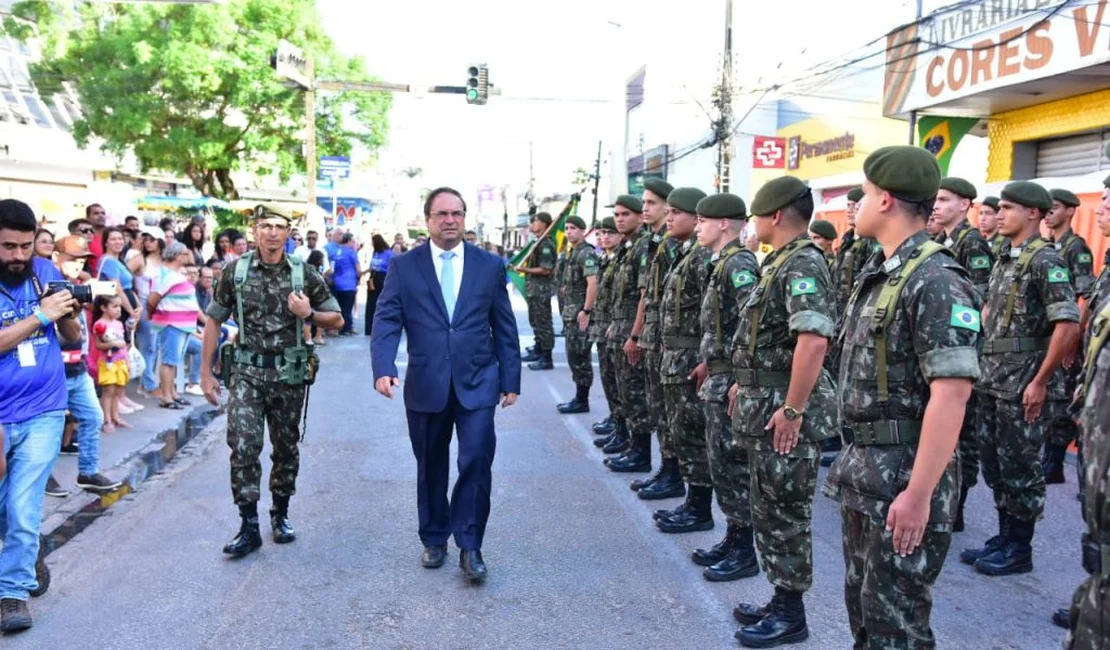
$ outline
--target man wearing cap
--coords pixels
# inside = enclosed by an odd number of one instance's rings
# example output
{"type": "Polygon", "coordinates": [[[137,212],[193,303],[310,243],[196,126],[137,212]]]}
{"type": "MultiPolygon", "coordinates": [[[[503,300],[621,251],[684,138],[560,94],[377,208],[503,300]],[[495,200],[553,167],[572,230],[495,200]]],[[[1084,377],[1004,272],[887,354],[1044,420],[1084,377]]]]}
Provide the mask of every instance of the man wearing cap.
{"type": "MultiPolygon", "coordinates": [[[[221,354],[221,363],[232,366],[222,368],[229,392],[227,427],[227,443],[231,449],[230,470],[232,493],[242,519],[239,533],[222,551],[236,559],[257,550],[262,545],[257,508],[262,472],[259,456],[264,444],[264,426],[269,426],[273,465],[269,479],[272,496],[271,525],[275,543],[287,543],[295,540],[295,532],[288,518],[289,499],[294,494],[299,465],[300,422],[307,386],[313,379],[307,375],[314,356],[303,341],[304,326],[311,323],[322,329],[340,329],[343,325],[339,304],[316,269],[293,255],[286,255],[284,247],[292,218],[276,206],[258,205],[252,214],[257,250],[242,257],[223,271],[206,315],[219,325],[233,315],[239,328],[236,345],[231,354],[221,354]]],[[[201,364],[201,386],[208,401],[217,405],[220,389],[209,364],[201,364]]],[[[204,332],[202,359],[216,358],[221,327],[209,325],[204,332]]]]}
{"type": "MultiPolygon", "coordinates": [[[[599,278],[597,296],[594,309],[590,316],[590,338],[598,347],[599,368],[602,386],[609,408],[609,413],[607,417],[593,424],[592,429],[598,435],[607,436],[612,433],[618,419],[623,418],[615,369],[613,361],[606,348],[606,332],[610,323],[615,270],[613,262],[616,252],[621,244],[621,236],[617,230],[615,219],[610,216],[602,219],[599,224],[597,242],[602,251],[599,263],[598,274],[599,278]]],[[[606,438],[599,438],[594,441],[597,446],[602,446],[606,438]]]]}
{"type": "Polygon", "coordinates": [[[554,272],[557,261],[556,241],[547,234],[552,222],[552,216],[546,212],[538,212],[530,221],[530,232],[537,237],[537,241],[525,261],[530,265],[517,267],[517,271],[525,275],[525,291],[528,309],[529,322],[534,332],[535,344],[532,352],[523,358],[522,362],[530,362],[528,367],[533,370],[549,370],[554,367],[551,356],[554,345],[554,334],[551,305],[555,284],[554,272]]]}
{"type": "Polygon", "coordinates": [[[824,220],[813,220],[809,226],[809,235],[811,240],[822,249],[826,256],[831,272],[835,269],[836,261],[836,254],[834,250],[834,245],[836,241],[837,235],[835,227],[831,222],[824,220]]]}
{"type": "Polygon", "coordinates": [[[1042,219],[1053,207],[1050,193],[1033,182],[1019,181],[1007,184],[1000,196],[1000,232],[1010,240],[1010,248],[993,267],[983,320],[985,339],[982,353],[981,376],[975,388],[979,404],[981,465],[985,482],[993,490],[1000,531],[981,548],[965,550],[959,558],[984,574],[994,576],[1028,572],[1033,569],[1031,544],[1036,521],[1042,516],[1045,502],[1045,481],[1040,461],[1048,421],[1044,409],[1049,380],[1079,341],[1079,312],[1067,265],[1053,246],[1038,235],[1042,219]]]}
{"type": "Polygon", "coordinates": [[[814,206],[810,188],[796,177],[784,176],[764,184],[750,206],[759,240],[775,249],[762,263],[761,280],[742,307],[731,359],[737,382],[729,394],[735,398],[732,423],[735,442],[749,453],[751,480],[751,508],[755,537],[764,570],[775,589],[774,597],[766,605],[740,604],[733,614],[744,626],[736,635],[744,646],[769,647],[808,638],[803,595],[812,585],[812,507],[818,475],[821,442],[838,429],[835,392],[830,374],[823,369],[823,360],[834,332],[829,271],[822,251],[806,237],[814,206]]]}
{"type": "Polygon", "coordinates": [[[936,158],[922,147],[892,146],[875,151],[864,161],[865,196],[856,219],[859,235],[875,238],[883,248],[862,271],[854,300],[848,305],[838,341],[843,345],[838,391],[844,425],[852,430],[852,438],[831,468],[825,492],[840,502],[845,566],[845,600],[855,648],[921,648],[937,646],[930,624],[931,590],[943,566],[950,542],[959,480],[954,452],[961,430],[965,405],[979,374],[978,349],[981,299],[949,249],[931,240],[924,228],[942,181],[936,158]]]}
{"type": "Polygon", "coordinates": [[[739,239],[747,218],[745,202],[735,194],[722,193],[703,198],[696,206],[698,216],[697,237],[699,245],[711,251],[705,294],[700,309],[702,336],[700,344],[700,364],[691,376],[701,384],[698,394],[705,412],[706,430],[705,434],[712,486],[727,523],[727,530],[723,540],[709,549],[696,549],[691,557],[694,563],[706,567],[702,574],[709,581],[729,581],[756,575],[759,569],[755,551],[750,506],[750,475],[747,451],[735,444],[728,402],[728,393],[734,381],[729,350],[739,321],[740,308],[759,281],[759,264],[754,254],[742,246],[739,239]]]}
{"type": "Polygon", "coordinates": [[[589,412],[589,393],[593,380],[592,357],[592,343],[589,336],[590,319],[597,300],[599,263],[594,247],[584,240],[588,229],[582,217],[574,215],[566,218],[566,234],[567,246],[560,285],[563,306],[562,317],[564,326],[566,353],[576,390],[575,399],[557,406],[558,412],[566,414],[589,412]]]}
{"type": "Polygon", "coordinates": [[[978,214],[979,220],[979,229],[981,234],[989,243],[993,261],[1001,257],[1001,249],[1006,240],[998,231],[999,197],[989,196],[984,198],[980,205],[978,214]]]}
{"type": "MultiPolygon", "coordinates": [[[[712,479],[706,442],[705,413],[697,392],[705,373],[696,373],[700,360],[701,333],[700,314],[712,250],[698,245],[695,230],[697,226],[696,205],[707,195],[697,188],[676,188],[668,197],[668,235],[679,245],[672,268],[665,277],[662,300],[659,305],[662,352],[660,370],[669,435],[661,438],[661,446],[668,445],[678,462],[681,476],[689,486],[686,502],[672,511],[662,511],[656,520],[657,526],[665,533],[686,533],[712,529],[712,479]]],[[[655,488],[654,484],[641,490],[655,488]]]]}
{"type": "MultiPolygon", "coordinates": [[[[1088,324],[1090,315],[1110,297],[1110,248],[1108,248],[1104,256],[1103,265],[1099,274],[1091,288],[1084,309],[1083,323],[1088,324]]],[[[1106,176],[1100,204],[1095,210],[1096,218],[1096,226],[1105,238],[1110,239],[1110,176],[1106,176]]]]}
{"type": "Polygon", "coordinates": [[[855,230],[855,225],[859,202],[863,197],[862,187],[857,186],[848,193],[847,199],[846,218],[849,228],[841,238],[841,243],[837,256],[836,270],[832,278],[836,292],[833,306],[845,305],[850,297],[859,273],[869,258],[879,247],[873,240],[859,237],[855,230]]]}

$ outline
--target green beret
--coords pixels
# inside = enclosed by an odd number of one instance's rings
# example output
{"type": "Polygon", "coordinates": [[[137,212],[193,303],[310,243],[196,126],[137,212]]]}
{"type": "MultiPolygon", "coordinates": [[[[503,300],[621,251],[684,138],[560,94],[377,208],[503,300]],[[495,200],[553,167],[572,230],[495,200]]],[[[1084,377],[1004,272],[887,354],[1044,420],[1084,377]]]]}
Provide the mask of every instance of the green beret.
{"type": "Polygon", "coordinates": [[[746,206],[742,198],[730,193],[720,193],[707,196],[699,201],[696,207],[696,213],[701,217],[713,219],[747,220],[746,206]]]}
{"type": "Polygon", "coordinates": [[[574,225],[583,230],[587,229],[586,223],[581,217],[576,215],[571,215],[573,216],[568,216],[565,223],[569,225],[574,225]]]}
{"type": "Polygon", "coordinates": [[[826,239],[833,240],[837,239],[837,233],[835,227],[831,222],[824,220],[813,220],[809,226],[809,231],[810,231],[826,239]]]}
{"type": "Polygon", "coordinates": [[[810,193],[810,188],[801,180],[792,176],[782,176],[766,183],[760,188],[752,202],[751,209],[751,214],[755,216],[766,216],[771,215],[806,195],[810,193]]]}
{"type": "Polygon", "coordinates": [[[983,205],[990,207],[996,211],[999,211],[999,198],[994,196],[988,196],[983,199],[982,204],[983,205]]]}
{"type": "Polygon", "coordinates": [[[641,199],[630,195],[619,195],[614,203],[618,206],[622,206],[635,213],[643,213],[643,205],[641,199]]]}
{"type": "Polygon", "coordinates": [[[613,233],[617,232],[617,228],[615,218],[610,216],[611,217],[605,217],[599,221],[599,230],[607,232],[613,233]]]}
{"type": "Polygon", "coordinates": [[[1016,204],[1030,208],[1037,208],[1047,213],[1052,207],[1052,198],[1048,190],[1038,184],[1027,181],[1015,181],[1006,185],[1001,193],[1001,198],[1016,204]]]}
{"type": "Polygon", "coordinates": [[[256,205],[252,213],[252,219],[255,220],[269,218],[281,218],[292,224],[293,218],[284,207],[271,203],[264,203],[256,205]]]}
{"type": "Polygon", "coordinates": [[[847,201],[857,202],[861,201],[864,196],[864,192],[861,186],[856,186],[849,191],[847,195],[847,201]]]}
{"type": "Polygon", "coordinates": [[[944,177],[940,183],[940,189],[945,189],[963,198],[974,200],[977,196],[977,191],[974,185],[962,178],[956,177],[944,177]]]}
{"type": "Polygon", "coordinates": [[[693,215],[696,211],[700,201],[706,197],[706,193],[697,188],[687,187],[681,187],[671,191],[667,198],[668,204],[674,208],[693,215]]]}
{"type": "Polygon", "coordinates": [[[940,168],[934,155],[922,148],[905,145],[898,145],[879,148],[868,156],[863,165],[864,174],[871,183],[888,192],[896,198],[909,203],[921,203],[935,199],[941,182],[940,168]]]}
{"type": "Polygon", "coordinates": [[[1077,196],[1071,191],[1064,189],[1051,189],[1050,195],[1054,201],[1058,201],[1065,206],[1070,207],[1078,207],[1082,204],[1077,196]]]}
{"type": "Polygon", "coordinates": [[[549,226],[552,222],[552,217],[549,213],[545,212],[537,212],[532,218],[532,220],[537,220],[549,226]]]}
{"type": "Polygon", "coordinates": [[[643,184],[644,190],[649,190],[664,200],[667,200],[670,194],[674,189],[672,185],[663,179],[655,177],[649,177],[644,179],[643,184]]]}

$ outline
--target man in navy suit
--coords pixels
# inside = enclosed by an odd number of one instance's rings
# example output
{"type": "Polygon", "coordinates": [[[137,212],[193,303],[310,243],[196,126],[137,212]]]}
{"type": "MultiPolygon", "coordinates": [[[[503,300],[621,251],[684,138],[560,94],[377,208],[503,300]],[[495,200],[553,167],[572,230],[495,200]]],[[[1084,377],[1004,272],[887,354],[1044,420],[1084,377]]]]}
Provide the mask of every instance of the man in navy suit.
{"type": "Polygon", "coordinates": [[[495,451],[494,412],[499,400],[503,408],[513,405],[520,391],[521,360],[515,319],[508,296],[503,261],[463,241],[466,205],[458,191],[446,187],[433,190],[423,206],[431,241],[391,260],[375,315],[371,348],[376,391],[391,399],[399,382],[395,359],[403,330],[407,335],[408,363],[404,393],[411,442],[418,468],[419,535],[425,547],[421,560],[425,568],[439,568],[446,561],[448,536],[453,535],[460,550],[460,565],[467,579],[482,582],[488,573],[480,551],[490,508],[491,467],[495,451]],[[449,448],[453,429],[458,432],[458,476],[450,502],[447,498],[449,471],[449,448]]]}

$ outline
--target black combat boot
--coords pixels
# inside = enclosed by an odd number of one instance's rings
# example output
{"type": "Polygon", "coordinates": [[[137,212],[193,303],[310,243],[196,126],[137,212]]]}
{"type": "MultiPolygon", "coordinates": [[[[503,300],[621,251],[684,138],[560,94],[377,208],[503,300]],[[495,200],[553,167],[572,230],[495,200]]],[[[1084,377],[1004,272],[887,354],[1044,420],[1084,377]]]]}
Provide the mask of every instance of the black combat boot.
{"type": "Polygon", "coordinates": [[[588,400],[590,387],[578,385],[576,388],[576,396],[572,401],[559,404],[557,407],[558,412],[564,414],[571,414],[588,413],[590,409],[588,400]]]}
{"type": "Polygon", "coordinates": [[[639,491],[652,485],[662,477],[667,472],[671,462],[677,462],[672,459],[662,458],[662,462],[658,471],[650,477],[643,479],[637,479],[632,481],[629,486],[632,491],[639,491]]]}
{"type": "Polygon", "coordinates": [[[594,434],[606,436],[611,434],[616,429],[616,420],[611,414],[604,419],[592,424],[592,430],[594,434]]]}
{"type": "Polygon", "coordinates": [[[631,434],[628,429],[626,424],[623,420],[618,422],[617,427],[611,437],[611,441],[602,447],[603,454],[613,454],[622,453],[628,449],[631,441],[631,434]]]}
{"type": "Polygon", "coordinates": [[[733,610],[733,615],[735,620],[742,625],[746,626],[758,623],[771,612],[772,607],[777,601],[779,597],[777,590],[770,601],[762,605],[758,605],[746,603],[739,603],[733,610]]]}
{"type": "Polygon", "coordinates": [[[1019,520],[1011,517],[1010,522],[1010,536],[1006,544],[988,555],[977,560],[974,565],[975,569],[980,573],[991,576],[1003,576],[1031,572],[1033,568],[1031,542],[1034,534],[1035,522],[1019,520]]]}
{"type": "Polygon", "coordinates": [[[767,606],[768,612],[759,622],[742,627],[735,635],[743,647],[768,648],[788,644],[798,643],[809,638],[802,592],[791,591],[776,587],[775,596],[767,606]]]}
{"type": "Polygon", "coordinates": [[[961,486],[957,512],[953,526],[953,532],[963,532],[965,529],[964,513],[965,505],[969,492],[969,487],[965,486],[961,486]]]}
{"type": "Polygon", "coordinates": [[[1062,484],[1066,482],[1065,478],[1064,467],[1067,450],[1067,446],[1046,442],[1043,450],[1042,461],[1043,470],[1046,484],[1062,484]]]}
{"type": "Polygon", "coordinates": [[[637,472],[651,472],[651,434],[637,434],[632,437],[632,446],[628,452],[619,457],[610,459],[606,464],[611,471],[620,473],[637,472]]]}
{"type": "Polygon", "coordinates": [[[1003,509],[998,509],[999,533],[986,541],[984,547],[973,549],[966,549],[960,553],[960,561],[966,564],[975,564],[978,560],[991,554],[1001,547],[1005,545],[1010,535],[1010,519],[1003,509]]]}
{"type": "Polygon", "coordinates": [[[732,549],[738,534],[739,528],[736,524],[729,521],[724,538],[718,543],[707,550],[702,548],[697,549],[691,554],[691,558],[694,564],[705,567],[711,566],[727,557],[732,549]]]}
{"type": "Polygon", "coordinates": [[[612,433],[602,436],[604,437],[595,438],[593,441],[594,446],[599,448],[603,448],[613,441],[615,437],[616,433],[612,433]]]}
{"type": "Polygon", "coordinates": [[[223,548],[223,552],[235,558],[241,558],[253,552],[261,547],[262,543],[259,527],[259,521],[257,511],[257,504],[254,503],[240,506],[241,526],[240,530],[236,537],[223,548]]]}
{"type": "Polygon", "coordinates": [[[295,531],[288,518],[288,509],[289,497],[285,496],[273,495],[274,508],[270,510],[271,523],[273,534],[273,539],[275,543],[281,544],[293,542],[296,538],[295,531]]]}
{"type": "Polygon", "coordinates": [[[735,528],[733,545],[727,555],[718,562],[706,568],[703,572],[704,579],[713,582],[727,582],[757,575],[760,570],[754,544],[754,535],[752,527],[740,527],[730,523],[730,532],[735,528]]]}
{"type": "Polygon", "coordinates": [[[656,525],[662,532],[674,534],[678,534],[711,530],[714,526],[712,514],[712,486],[690,486],[689,506],[682,514],[657,520],[656,525]]]}
{"type": "Polygon", "coordinates": [[[541,352],[535,349],[534,345],[533,347],[527,348],[527,354],[522,357],[521,361],[524,363],[534,362],[539,361],[542,357],[541,352]]]}
{"type": "Polygon", "coordinates": [[[549,350],[541,352],[537,352],[538,359],[528,364],[528,369],[536,371],[547,370],[551,370],[554,368],[552,358],[552,352],[549,350]]]}
{"type": "Polygon", "coordinates": [[[643,500],[658,500],[683,497],[687,494],[677,458],[664,459],[660,474],[656,480],[649,485],[641,488],[637,493],[638,497],[643,500]]]}
{"type": "Polygon", "coordinates": [[[1070,629],[1070,622],[1071,614],[1069,608],[1063,608],[1055,611],[1052,615],[1051,619],[1053,624],[1064,629],[1070,629]]]}

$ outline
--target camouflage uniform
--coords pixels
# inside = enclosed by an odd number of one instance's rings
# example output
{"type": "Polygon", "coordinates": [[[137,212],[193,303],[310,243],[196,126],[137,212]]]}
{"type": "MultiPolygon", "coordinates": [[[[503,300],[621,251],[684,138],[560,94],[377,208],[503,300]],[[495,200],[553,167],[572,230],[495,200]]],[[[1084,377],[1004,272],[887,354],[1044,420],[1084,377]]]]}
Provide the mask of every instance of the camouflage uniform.
{"type": "Polygon", "coordinates": [[[881,252],[864,268],[855,300],[846,307],[845,329],[839,337],[844,347],[838,389],[845,426],[852,429],[854,441],[846,446],[831,469],[824,491],[841,502],[846,604],[856,649],[936,647],[930,624],[931,589],[944,564],[951,539],[959,482],[957,457],[952,457],[932,494],[929,518],[921,546],[906,558],[894,553],[893,534],[885,528],[890,503],[908,486],[918,451],[918,436],[927,405],[930,381],[942,378],[978,379],[979,297],[961,266],[944,250],[924,259],[912,272],[893,306],[893,315],[885,329],[886,369],[889,393],[884,401],[878,382],[879,370],[877,343],[872,319],[887,281],[930,239],[925,231],[919,231],[900,246],[887,265],[881,252]]]}
{"type": "Polygon", "coordinates": [[[577,316],[585,305],[587,288],[587,278],[598,277],[598,258],[592,245],[584,241],[573,249],[565,252],[560,287],[565,340],[567,356],[574,383],[578,386],[589,387],[593,384],[592,345],[588,332],[582,332],[578,327],[577,316]]]}
{"type": "Polygon", "coordinates": [[[565,267],[569,252],[565,249],[558,253],[553,271],[554,285],[554,291],[559,318],[563,319],[564,305],[565,283],[564,279],[565,267]]]}
{"type": "Polygon", "coordinates": [[[1106,616],[1110,608],[1110,494],[1110,344],[1104,330],[1110,329],[1110,301],[1103,300],[1100,312],[1093,313],[1089,329],[1092,334],[1088,347],[1086,374],[1087,385],[1082,416],[1083,444],[1085,455],[1086,486],[1083,512],[1087,530],[1083,538],[1084,554],[1084,567],[1091,574],[1078,588],[1073,597],[1070,619],[1071,625],[1065,645],[1068,650],[1107,650],[1110,637],[1110,619],[1106,616]]]}
{"type": "Polygon", "coordinates": [[[836,256],[837,260],[831,280],[833,284],[833,293],[829,294],[833,302],[834,315],[841,314],[839,305],[846,304],[853,291],[860,272],[869,259],[878,250],[878,244],[873,239],[856,237],[854,229],[846,231],[841,240],[841,245],[836,256]]]}
{"type": "Polygon", "coordinates": [[[700,358],[708,367],[708,376],[698,394],[704,407],[706,423],[705,431],[712,482],[721,509],[729,523],[751,529],[750,488],[751,480],[747,450],[737,445],[733,437],[731,419],[728,413],[728,392],[734,382],[729,346],[735,335],[742,305],[759,280],[759,266],[756,256],[735,240],[730,242],[710,259],[711,266],[700,314],[702,334],[700,358]]]}
{"type": "MultiPolygon", "coordinates": [[[[554,289],[555,280],[554,275],[544,276],[528,274],[526,278],[525,290],[528,309],[529,321],[535,335],[535,353],[541,357],[550,354],[554,347],[554,334],[551,307],[551,299],[554,289]]],[[[554,270],[557,260],[556,242],[550,237],[543,236],[536,244],[528,265],[533,267],[554,270]]]]}
{"type": "MultiPolygon", "coordinates": [[[[1045,482],[1039,455],[1045,437],[1046,413],[1032,423],[1025,422],[1022,395],[1045,359],[1054,323],[1079,320],[1078,306],[1064,262],[1052,246],[1035,236],[999,259],[993,268],[987,300],[981,377],[976,386],[980,407],[980,450],[984,479],[994,492],[996,508],[1020,522],[1035,522],[1043,513],[1045,498],[1045,482]],[[1027,246],[1044,246],[1034,254],[1024,274],[1016,278],[1020,256],[1027,246]],[[1016,294],[1009,310],[1011,288],[1016,294]]],[[[1049,383],[1046,399],[1062,399],[1063,387],[1049,383]]]]}
{"type": "Polygon", "coordinates": [[[652,239],[647,229],[643,228],[627,238],[620,248],[614,262],[614,290],[612,294],[611,317],[607,338],[608,353],[616,372],[622,410],[628,427],[633,434],[650,434],[652,423],[649,415],[645,387],[645,374],[641,366],[633,366],[629,362],[623,348],[631,333],[640,297],[639,278],[645,265],[642,260],[646,252],[646,242],[652,239]]]}
{"type": "Polygon", "coordinates": [[[1008,239],[1001,234],[997,233],[988,240],[993,260],[997,260],[1003,255],[1003,248],[1008,246],[1008,239]]]}
{"type": "Polygon", "coordinates": [[[599,282],[597,298],[591,317],[589,333],[591,341],[597,343],[600,372],[602,387],[610,409],[610,416],[614,419],[620,419],[624,417],[620,402],[615,366],[613,365],[612,356],[608,353],[606,333],[610,323],[615,272],[617,266],[614,262],[615,256],[607,253],[600,257],[599,266],[599,282]]]}
{"type": "Polygon", "coordinates": [[[675,450],[668,421],[663,384],[661,380],[662,342],[660,327],[660,303],[663,298],[663,281],[675,261],[680,243],[668,236],[664,228],[650,236],[647,247],[647,262],[640,277],[640,286],[644,291],[645,312],[643,329],[638,345],[644,352],[643,365],[648,396],[648,409],[652,425],[658,436],[662,459],[675,458],[675,450]]]}
{"type": "Polygon", "coordinates": [[[663,296],[659,309],[663,347],[660,375],[672,449],[679,462],[681,474],[690,486],[711,487],[712,483],[706,445],[706,422],[702,402],[698,399],[697,386],[689,376],[700,363],[699,349],[701,344],[700,311],[713,250],[699,245],[692,237],[680,244],[674,266],[665,278],[663,296]]]}
{"type": "Polygon", "coordinates": [[[804,234],[765,258],[759,286],[753,290],[741,311],[733,347],[733,365],[740,388],[732,422],[736,445],[749,453],[751,472],[751,511],[761,563],[772,585],[789,591],[804,592],[812,585],[812,504],[817,484],[820,442],[839,426],[836,399],[831,376],[823,369],[802,419],[799,444],[789,453],[781,456],[773,448],[773,433],[765,429],[773,414],[784,405],[797,336],[806,332],[831,339],[833,332],[830,279],[823,253],[804,234]],[[779,257],[790,256],[777,272],[772,271],[779,257]],[[758,329],[753,338],[753,320],[758,317],[758,329]]]}
{"type": "Polygon", "coordinates": [[[1093,315],[1097,310],[1110,295],[1110,250],[1107,250],[1104,256],[1103,266],[1088,295],[1088,305],[1093,315]]]}
{"type": "MultiPolygon", "coordinates": [[[[264,445],[264,425],[268,425],[272,447],[270,489],[273,496],[288,498],[294,494],[299,465],[299,426],[306,387],[280,383],[276,369],[236,363],[231,369],[228,385],[229,399],[227,426],[227,442],[231,450],[231,486],[235,503],[240,506],[251,506],[259,500],[262,469],[259,457],[264,445]]],[[[291,266],[286,260],[274,265],[264,264],[256,254],[252,254],[245,283],[242,288],[243,322],[239,322],[238,349],[266,357],[280,354],[286,349],[295,347],[300,323],[286,304],[293,289],[291,266]]],[[[206,315],[220,324],[233,315],[238,319],[233,263],[220,277],[206,315]]],[[[339,312],[340,308],[320,274],[307,263],[304,268],[304,292],[315,311],[339,312]]]]}

